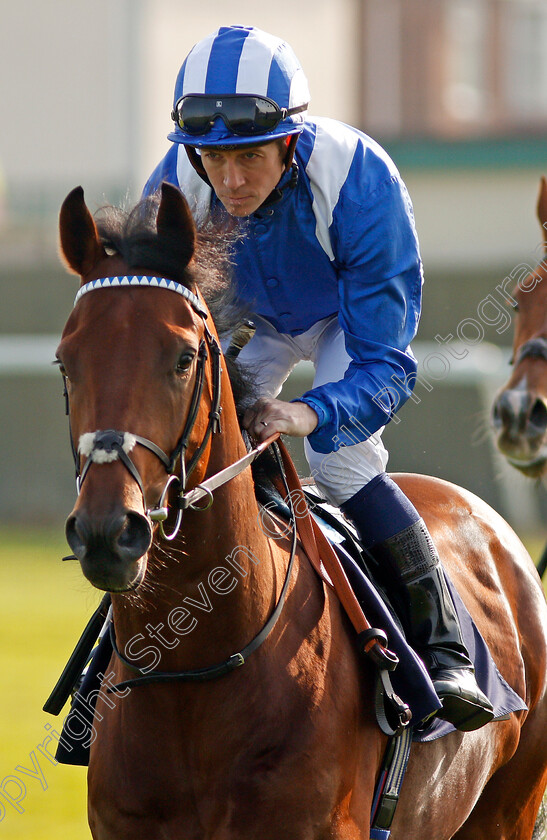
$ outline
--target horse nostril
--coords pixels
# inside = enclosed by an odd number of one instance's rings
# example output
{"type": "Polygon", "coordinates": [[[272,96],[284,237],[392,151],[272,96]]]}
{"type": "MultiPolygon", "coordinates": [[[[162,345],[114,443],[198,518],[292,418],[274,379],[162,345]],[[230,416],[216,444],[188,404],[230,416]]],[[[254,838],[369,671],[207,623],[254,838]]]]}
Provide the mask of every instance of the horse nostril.
{"type": "Polygon", "coordinates": [[[533,428],[535,432],[543,434],[547,428],[547,407],[541,398],[537,398],[534,402],[530,411],[529,418],[530,424],[533,428]]]}
{"type": "Polygon", "coordinates": [[[492,411],[492,417],[494,425],[498,428],[511,426],[515,421],[515,411],[513,401],[507,392],[502,392],[495,401],[492,411]]]}
{"type": "Polygon", "coordinates": [[[138,560],[146,554],[152,542],[152,529],[149,521],[144,515],[130,511],[94,522],[81,511],[68,517],[65,530],[67,541],[76,557],[81,561],[93,558],[108,558],[131,562],[138,560]]]}
{"type": "Polygon", "coordinates": [[[116,543],[119,555],[125,559],[138,559],[144,555],[148,550],[152,541],[152,530],[149,520],[144,516],[138,513],[130,512],[125,515],[125,520],[117,537],[116,543]]]}
{"type": "Polygon", "coordinates": [[[499,405],[497,400],[492,407],[492,421],[495,427],[499,427],[502,422],[499,405]]]}
{"type": "Polygon", "coordinates": [[[75,556],[80,560],[84,557],[89,536],[86,529],[83,525],[82,519],[74,515],[70,515],[67,520],[65,527],[65,532],[67,541],[75,556]]]}
{"type": "Polygon", "coordinates": [[[516,439],[525,436],[529,439],[539,439],[543,437],[547,429],[547,403],[540,397],[535,396],[524,390],[510,390],[501,393],[496,400],[492,409],[492,418],[494,427],[505,435],[507,439],[516,439]]]}

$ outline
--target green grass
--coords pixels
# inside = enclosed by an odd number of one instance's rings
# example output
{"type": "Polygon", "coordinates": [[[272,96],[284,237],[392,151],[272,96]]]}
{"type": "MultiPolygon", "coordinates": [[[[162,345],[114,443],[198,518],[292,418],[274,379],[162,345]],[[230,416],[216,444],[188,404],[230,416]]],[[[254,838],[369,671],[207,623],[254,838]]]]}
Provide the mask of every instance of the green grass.
{"type": "Polygon", "coordinates": [[[58,534],[0,530],[0,672],[2,676],[0,698],[0,818],[0,836],[9,840],[50,840],[68,837],[72,840],[90,840],[86,814],[86,768],[51,764],[37,748],[48,735],[46,724],[59,731],[69,706],[57,718],[45,713],[42,708],[87,620],[101,597],[84,579],[77,563],[60,562],[68,550],[60,527],[58,534]],[[44,781],[17,771],[17,765],[33,770],[31,753],[35,755],[44,776],[44,781]],[[19,805],[23,812],[17,811],[2,794],[2,790],[17,799],[23,789],[9,776],[25,783],[26,792],[19,805]]]}
{"type": "MultiPolygon", "coordinates": [[[[59,731],[68,707],[56,719],[42,711],[43,704],[56,681],[86,622],[100,600],[100,594],[85,581],[76,562],[61,563],[60,558],[68,552],[60,527],[57,533],[0,530],[0,671],[2,678],[0,697],[0,818],[6,812],[0,822],[0,836],[6,840],[58,840],[61,836],[75,840],[90,840],[86,814],[86,768],[51,764],[37,749],[47,736],[46,723],[59,731]],[[45,778],[46,789],[34,778],[16,770],[18,765],[32,769],[31,753],[35,754],[45,778]],[[20,789],[9,777],[25,782],[26,794],[19,805],[25,812],[19,813],[2,795],[2,789],[17,798],[20,789]]],[[[527,547],[536,561],[543,548],[541,538],[528,540],[527,547]]]]}

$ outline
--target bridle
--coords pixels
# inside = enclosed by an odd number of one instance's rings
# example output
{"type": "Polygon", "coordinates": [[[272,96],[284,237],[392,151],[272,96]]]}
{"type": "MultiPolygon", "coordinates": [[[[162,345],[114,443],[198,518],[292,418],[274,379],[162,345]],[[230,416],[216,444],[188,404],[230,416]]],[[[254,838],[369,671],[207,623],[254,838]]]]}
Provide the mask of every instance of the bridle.
{"type": "MultiPolygon", "coordinates": [[[[184,427],[177,443],[169,455],[160,447],[152,441],[139,435],[113,429],[99,430],[82,436],[77,449],[70,429],[70,441],[76,472],[76,480],[78,495],[92,464],[103,464],[119,459],[137,483],[141,491],[147,516],[154,522],[158,523],[161,536],[168,540],[174,539],[180,529],[184,509],[193,506],[200,495],[193,493],[192,497],[186,493],[187,479],[196,466],[208,443],[211,436],[220,430],[221,398],[221,362],[222,352],[218,342],[206,323],[207,311],[197,296],[183,285],[167,279],[149,276],[134,275],[101,278],[82,285],[77,294],[74,303],[75,307],[82,296],[94,290],[134,286],[168,289],[182,296],[203,320],[204,336],[198,348],[195,380],[189,408],[184,427]],[[143,481],[130,455],[136,444],[148,449],[161,461],[168,475],[167,480],[158,503],[155,507],[147,509],[143,481]],[[212,402],[207,425],[201,442],[187,463],[186,456],[191,434],[197,418],[205,382],[205,364],[211,355],[212,377],[212,402]],[[178,494],[176,499],[177,515],[175,524],[171,533],[166,533],[163,523],[168,517],[167,497],[170,485],[178,484],[178,494]],[[84,467],[80,471],[80,458],[82,454],[88,457],[84,467]],[[175,472],[178,461],[179,472],[175,472]]],[[[69,400],[66,375],[63,374],[66,415],[70,414],[69,400]]],[[[209,504],[213,501],[209,490],[204,495],[209,495],[209,504]]]]}
{"type": "MultiPolygon", "coordinates": [[[[168,477],[157,506],[146,511],[150,519],[157,522],[162,536],[168,540],[173,540],[180,528],[184,509],[206,509],[213,501],[212,491],[240,473],[280,435],[276,433],[237,461],[186,492],[187,479],[199,460],[212,434],[220,431],[222,352],[218,343],[205,322],[208,314],[198,297],[181,284],[161,278],[144,276],[105,277],[83,285],[76,296],[74,306],[83,295],[95,289],[114,288],[121,286],[149,286],[169,289],[183,296],[203,319],[205,337],[200,343],[195,381],[188,414],[179,441],[169,456],[153,442],[141,436],[115,430],[100,430],[85,436],[84,447],[88,459],[80,472],[81,439],[77,450],[70,430],[71,445],[76,469],[77,488],[79,493],[92,463],[101,464],[120,459],[140,487],[146,509],[145,491],[141,477],[129,454],[137,443],[156,455],[165,467],[168,477]],[[213,387],[212,402],[207,425],[202,441],[186,464],[185,456],[191,433],[196,421],[205,380],[205,364],[211,353],[213,387]],[[180,489],[176,498],[177,518],[172,533],[166,534],[162,525],[169,513],[166,505],[168,489],[175,481],[180,489]],[[209,497],[207,505],[197,508],[195,503],[205,496],[209,497]],[[181,462],[179,475],[174,472],[177,461],[181,462]]],[[[276,606],[262,629],[244,648],[217,665],[188,671],[176,672],[147,671],[139,668],[124,657],[117,644],[113,621],[108,617],[110,637],[114,653],[137,676],[107,689],[107,693],[153,682],[204,682],[221,677],[244,665],[248,656],[259,648],[274,628],[284,607],[296,555],[297,539],[296,514],[277,448],[275,452],[291,511],[292,531],[291,550],[284,583],[276,606]]],[[[69,417],[69,401],[66,375],[63,374],[66,412],[69,417]]]]}
{"type": "MultiPolygon", "coordinates": [[[[165,538],[172,539],[179,530],[183,511],[205,495],[211,503],[213,490],[240,473],[267,447],[279,437],[277,433],[235,462],[196,486],[190,492],[185,492],[186,480],[199,459],[211,435],[220,430],[221,350],[205,323],[207,312],[197,297],[179,284],[161,279],[146,277],[105,278],[82,286],[76,300],[93,289],[124,285],[163,285],[182,295],[203,319],[205,336],[200,346],[200,357],[190,407],[181,437],[170,456],[154,443],[146,438],[114,430],[108,430],[91,433],[88,442],[88,459],[80,475],[79,456],[72,441],[79,490],[92,463],[103,463],[119,458],[140,486],[144,499],[144,488],[138,471],[128,454],[137,443],[154,452],[164,465],[169,476],[158,506],[147,512],[150,518],[156,517],[161,529],[168,512],[163,506],[170,483],[177,479],[181,488],[177,498],[178,513],[174,532],[165,538]],[[204,368],[208,350],[212,355],[213,383],[212,406],[203,440],[186,466],[185,456],[190,434],[195,423],[204,384],[204,368]],[[174,472],[176,462],[180,459],[180,479],[174,472]]],[[[289,507],[292,530],[291,549],[284,582],[277,603],[263,627],[243,648],[215,665],[183,671],[167,672],[140,668],[124,656],[117,643],[113,618],[109,606],[104,630],[108,624],[111,645],[115,655],[135,676],[106,689],[107,694],[153,683],[204,682],[227,675],[244,665],[248,657],[262,645],[277,624],[287,597],[296,556],[298,536],[297,514],[289,480],[304,500],[303,492],[287,452],[275,445],[274,452],[289,507]]],[[[358,633],[363,649],[380,670],[381,683],[388,702],[394,707],[398,723],[397,729],[392,729],[383,711],[378,720],[385,720],[385,734],[395,735],[405,730],[411,717],[409,709],[393,691],[388,672],[396,666],[398,659],[387,647],[387,639],[383,631],[371,627],[366,618],[331,545],[328,549],[332,556],[328,566],[332,581],[322,569],[317,540],[321,531],[315,536],[313,521],[306,505],[307,516],[301,517],[302,543],[320,577],[331,585],[337,580],[335,588],[358,633]]],[[[106,595],[99,609],[106,608],[106,595]]]]}
{"type": "Polygon", "coordinates": [[[547,360],[547,338],[544,336],[535,336],[521,345],[515,352],[510,363],[515,366],[517,365],[526,358],[534,358],[547,360]]]}

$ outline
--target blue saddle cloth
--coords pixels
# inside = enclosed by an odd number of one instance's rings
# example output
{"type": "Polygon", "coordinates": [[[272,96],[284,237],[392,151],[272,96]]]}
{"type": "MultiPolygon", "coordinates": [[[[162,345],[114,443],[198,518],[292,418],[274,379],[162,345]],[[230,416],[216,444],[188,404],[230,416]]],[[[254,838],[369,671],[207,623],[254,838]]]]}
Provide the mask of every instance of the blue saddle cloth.
{"type": "MultiPolygon", "coordinates": [[[[389,647],[399,658],[399,664],[391,675],[391,681],[396,692],[411,709],[414,732],[413,740],[420,742],[432,741],[454,731],[453,725],[436,717],[422,727],[419,723],[438,710],[441,705],[430,678],[418,656],[408,644],[386,604],[373,584],[342,546],[334,544],[335,548],[357,597],[370,624],[383,630],[387,634],[389,647]]],[[[527,705],[508,684],[498,670],[483,638],[449,577],[445,574],[460,622],[463,638],[475,667],[477,682],[494,707],[495,719],[500,719],[510,712],[527,709],[527,705]]]]}
{"type": "MultiPolygon", "coordinates": [[[[337,551],[347,576],[370,624],[381,629],[387,634],[389,648],[399,657],[399,663],[390,676],[394,690],[412,711],[413,741],[420,742],[432,741],[454,731],[452,724],[435,717],[424,725],[420,724],[440,708],[441,704],[423,664],[415,652],[408,644],[390,610],[374,585],[342,545],[340,536],[327,522],[319,522],[337,551]]],[[[89,740],[97,736],[93,724],[93,711],[103,678],[106,673],[113,649],[107,632],[100,640],[69,713],[65,719],[61,738],[56,753],[57,761],[64,764],[87,765],[89,760],[89,740]]],[[[528,708],[526,704],[507,683],[498,670],[479,631],[450,579],[446,577],[461,625],[463,637],[476,671],[477,682],[494,707],[495,719],[503,718],[507,713],[528,708]]]]}

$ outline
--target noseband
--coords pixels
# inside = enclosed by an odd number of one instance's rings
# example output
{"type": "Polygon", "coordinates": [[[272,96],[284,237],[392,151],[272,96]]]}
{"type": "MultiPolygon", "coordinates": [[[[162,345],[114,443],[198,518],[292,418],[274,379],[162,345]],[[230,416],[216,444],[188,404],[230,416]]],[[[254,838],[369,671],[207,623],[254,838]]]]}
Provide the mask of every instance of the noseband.
{"type": "Polygon", "coordinates": [[[516,351],[510,363],[516,366],[525,358],[534,358],[547,360],[547,338],[543,336],[537,336],[523,343],[516,351]]]}
{"type": "MultiPolygon", "coordinates": [[[[206,324],[207,311],[197,296],[181,284],[162,278],[143,276],[119,276],[97,279],[81,286],[75,298],[74,307],[82,296],[96,289],[115,288],[127,286],[153,287],[170,290],[182,296],[203,320],[205,338],[200,341],[194,387],[185,424],[177,444],[169,456],[153,442],[141,436],[117,430],[100,430],[82,435],[77,449],[70,430],[70,440],[76,471],[76,480],[78,495],[92,464],[104,464],[119,459],[136,481],[141,491],[146,512],[152,521],[158,522],[162,538],[173,540],[180,528],[184,509],[193,506],[185,493],[188,477],[196,466],[212,434],[220,431],[221,373],[221,348],[206,324]],[[147,449],[159,458],[169,476],[156,507],[147,510],[143,481],[129,454],[137,444],[147,449]],[[197,418],[205,381],[205,365],[210,352],[212,363],[212,403],[207,426],[202,441],[187,463],[185,458],[191,434],[197,418]],[[168,517],[167,497],[168,489],[173,482],[178,483],[177,517],[172,533],[166,533],[162,524],[168,517]],[[84,467],[80,471],[80,454],[88,457],[84,467]],[[174,472],[179,461],[179,473],[174,472]]],[[[64,393],[66,404],[66,414],[69,415],[69,402],[66,376],[64,376],[64,393]]]]}

